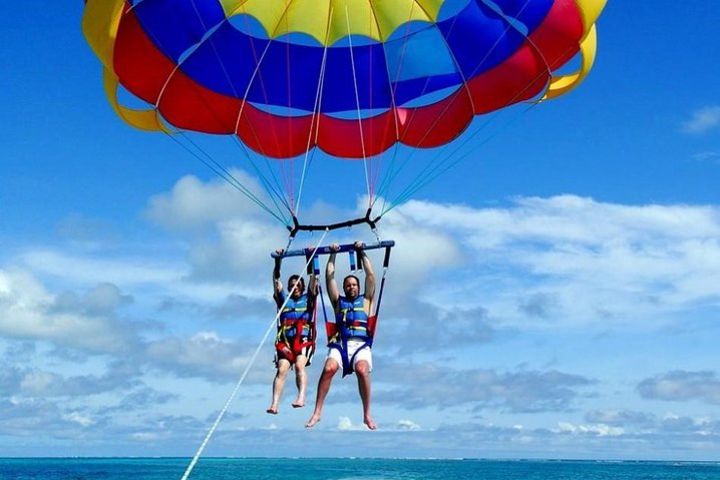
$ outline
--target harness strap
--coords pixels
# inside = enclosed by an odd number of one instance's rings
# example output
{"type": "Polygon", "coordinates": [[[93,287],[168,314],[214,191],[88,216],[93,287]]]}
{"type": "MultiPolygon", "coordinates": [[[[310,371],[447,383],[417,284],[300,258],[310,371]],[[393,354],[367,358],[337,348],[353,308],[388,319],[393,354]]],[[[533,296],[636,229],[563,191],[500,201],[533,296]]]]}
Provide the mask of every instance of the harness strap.
{"type": "MultiPolygon", "coordinates": [[[[367,321],[354,321],[340,326],[336,323],[329,322],[324,302],[324,298],[321,290],[319,293],[321,300],[329,348],[333,348],[338,350],[342,359],[343,377],[353,373],[353,365],[355,358],[360,351],[364,349],[372,346],[376,329],[381,304],[384,290],[386,277],[389,266],[391,249],[394,243],[385,247],[385,254],[383,262],[383,270],[377,304],[373,315],[368,314],[367,321]],[[367,333],[367,337],[362,345],[354,352],[352,356],[348,356],[347,339],[342,334],[342,327],[349,329],[364,329],[367,333]],[[362,327],[363,323],[368,326],[362,327]]],[[[340,310],[344,319],[349,311],[363,310],[352,305],[352,307],[340,310]]],[[[355,263],[354,252],[350,250],[350,257],[351,267],[354,271],[355,263]]]]}
{"type": "MultiPolygon", "coordinates": [[[[296,360],[297,356],[301,354],[304,348],[309,347],[308,356],[314,354],[316,335],[316,328],[317,302],[315,299],[309,322],[300,318],[278,320],[278,329],[275,344],[276,350],[292,363],[296,360]],[[303,333],[308,327],[308,335],[304,336],[303,333]],[[308,337],[306,341],[302,341],[303,337],[308,337]]],[[[296,312],[308,312],[307,303],[305,307],[285,307],[281,313],[296,312]]]]}

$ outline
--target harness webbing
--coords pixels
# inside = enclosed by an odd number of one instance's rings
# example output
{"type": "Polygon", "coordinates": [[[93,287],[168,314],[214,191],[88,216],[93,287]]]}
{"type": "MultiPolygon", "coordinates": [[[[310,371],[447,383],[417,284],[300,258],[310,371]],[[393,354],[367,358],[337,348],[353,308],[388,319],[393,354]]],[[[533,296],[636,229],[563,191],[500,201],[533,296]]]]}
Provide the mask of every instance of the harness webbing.
{"type": "MultiPolygon", "coordinates": [[[[341,326],[336,323],[329,322],[325,309],[324,301],[321,296],[321,300],[328,341],[328,347],[338,349],[342,360],[343,377],[353,373],[352,365],[355,357],[362,349],[371,347],[374,340],[385,284],[386,277],[389,265],[391,249],[395,242],[385,246],[385,254],[383,262],[383,272],[377,301],[374,314],[368,313],[367,326],[367,330],[368,337],[363,345],[356,350],[352,357],[348,356],[347,341],[348,339],[343,336],[341,326]]],[[[349,251],[351,267],[355,271],[355,258],[354,251],[349,251]]],[[[361,262],[358,262],[358,268],[361,268],[361,262]]]]}
{"type": "MultiPolygon", "coordinates": [[[[278,317],[277,328],[278,329],[275,341],[276,348],[291,364],[295,363],[297,355],[301,354],[304,348],[308,348],[308,361],[313,354],[315,349],[316,331],[316,319],[317,301],[312,302],[312,309],[306,308],[311,305],[308,299],[305,311],[309,311],[307,320],[297,319],[290,321],[286,320],[282,321],[282,316],[278,317]],[[302,335],[307,327],[308,335],[302,335]],[[288,331],[294,331],[294,335],[288,335],[288,331]]],[[[296,307],[289,311],[300,311],[296,307]]],[[[284,313],[287,313],[288,309],[284,308],[284,313]]]]}

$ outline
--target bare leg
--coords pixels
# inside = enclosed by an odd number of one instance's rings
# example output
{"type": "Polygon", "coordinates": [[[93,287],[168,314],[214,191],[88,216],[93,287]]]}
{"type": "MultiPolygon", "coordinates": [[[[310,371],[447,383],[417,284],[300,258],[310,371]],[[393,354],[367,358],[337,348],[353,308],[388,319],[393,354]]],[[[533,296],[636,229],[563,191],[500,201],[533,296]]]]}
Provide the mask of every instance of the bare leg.
{"type": "Polygon", "coordinates": [[[356,363],[355,370],[358,382],[359,393],[362,401],[363,409],[363,421],[370,430],[375,430],[377,426],[371,416],[370,411],[371,385],[369,367],[368,363],[364,360],[361,360],[356,363]]]}
{"type": "Polygon", "coordinates": [[[270,414],[278,414],[278,404],[283,391],[285,380],[290,367],[290,362],[286,359],[280,359],[278,362],[277,372],[273,382],[272,401],[266,412],[270,414]]]}
{"type": "Polygon", "coordinates": [[[307,379],[306,376],[305,366],[307,362],[307,358],[303,355],[299,355],[296,359],[295,368],[295,374],[296,384],[298,391],[298,395],[296,399],[291,405],[295,408],[303,407],[305,403],[307,379]]]}
{"type": "Polygon", "coordinates": [[[325,399],[329,391],[333,377],[337,371],[339,367],[338,363],[333,358],[328,358],[324,366],[323,371],[319,380],[318,385],[315,407],[311,417],[306,424],[306,428],[311,428],[320,421],[323,407],[325,399]]]}

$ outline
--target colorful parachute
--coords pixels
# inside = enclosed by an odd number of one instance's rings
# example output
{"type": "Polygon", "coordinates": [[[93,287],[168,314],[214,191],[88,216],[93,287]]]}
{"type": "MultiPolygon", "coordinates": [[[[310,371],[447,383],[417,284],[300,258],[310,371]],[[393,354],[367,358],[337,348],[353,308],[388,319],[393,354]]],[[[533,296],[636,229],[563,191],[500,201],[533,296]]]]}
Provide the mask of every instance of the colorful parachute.
{"type": "Polygon", "coordinates": [[[435,147],[452,141],[468,127],[474,117],[523,101],[559,97],[580,83],[591,68],[596,52],[595,22],[607,0],[87,0],[83,24],[84,34],[105,68],[105,87],[113,107],[126,122],[145,130],[165,130],[169,124],[177,129],[238,136],[244,145],[266,157],[292,158],[317,147],[332,156],[347,158],[370,158],[399,143],[412,147],[435,147]],[[117,91],[120,86],[154,107],[146,111],[131,110],[118,102],[117,91]],[[576,57],[575,72],[553,75],[576,57]]]}

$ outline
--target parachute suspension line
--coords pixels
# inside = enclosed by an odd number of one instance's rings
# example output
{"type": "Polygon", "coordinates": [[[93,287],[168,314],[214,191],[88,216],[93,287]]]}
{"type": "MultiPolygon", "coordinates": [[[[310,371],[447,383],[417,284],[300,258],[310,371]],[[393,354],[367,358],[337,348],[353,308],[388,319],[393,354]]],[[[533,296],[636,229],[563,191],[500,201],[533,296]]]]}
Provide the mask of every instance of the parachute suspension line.
{"type": "MultiPolygon", "coordinates": [[[[487,119],[481,124],[447,155],[443,155],[448,149],[450,145],[444,145],[428,164],[435,166],[432,168],[426,168],[424,175],[420,175],[395,198],[393,204],[381,213],[383,215],[410,199],[416,192],[427,185],[457,164],[474,153],[474,150],[463,153],[462,155],[456,156],[465,147],[479,134],[487,128],[500,113],[496,111],[487,119]]],[[[488,136],[479,143],[478,147],[484,145],[506,128],[537,105],[532,103],[526,108],[515,113],[503,124],[499,127],[495,133],[488,136]]],[[[533,84],[532,80],[528,85],[533,84]]],[[[523,89],[518,95],[522,94],[523,89]]]]}
{"type": "MultiPolygon", "coordinates": [[[[280,162],[280,167],[288,194],[288,200],[291,205],[296,205],[295,192],[295,160],[286,162],[280,162]]],[[[285,42],[285,59],[286,81],[286,91],[288,94],[288,104],[292,105],[291,77],[290,58],[290,42],[285,42]]],[[[285,27],[285,31],[290,31],[290,21],[287,13],[290,2],[287,2],[281,21],[284,19],[285,27]]],[[[270,37],[274,36],[280,26],[280,22],[278,22],[270,37]]],[[[292,210],[292,215],[296,215],[296,211],[292,210]]],[[[310,128],[312,131],[312,120],[310,128]]]]}
{"type": "MultiPolygon", "coordinates": [[[[279,192],[281,188],[280,182],[275,175],[273,170],[267,163],[267,159],[265,159],[267,169],[275,183],[271,188],[265,176],[260,170],[246,146],[240,141],[238,131],[239,133],[240,124],[249,93],[257,77],[261,65],[272,43],[268,42],[259,58],[253,44],[253,56],[255,59],[255,67],[244,93],[243,92],[242,101],[235,122],[233,140],[241,149],[246,155],[256,173],[258,174],[265,186],[266,190],[270,191],[279,198],[288,211],[293,212],[286,196],[279,192]]],[[[230,86],[237,97],[238,93],[235,88],[219,55],[215,51],[219,61],[223,67],[223,71],[230,86]]],[[[250,128],[255,139],[258,140],[254,125],[249,123],[250,128]]]]}
{"type": "MultiPolygon", "coordinates": [[[[373,179],[369,182],[373,187],[373,195],[369,195],[369,209],[372,210],[380,196],[380,190],[382,186],[378,187],[380,177],[383,170],[383,153],[374,156],[370,163],[375,165],[374,173],[369,176],[373,179]]],[[[399,130],[397,122],[397,116],[395,100],[386,59],[384,58],[385,70],[388,80],[388,88],[391,100],[390,111],[393,117],[393,124],[395,128],[395,142],[393,142],[393,147],[396,147],[399,137],[399,130]]],[[[372,17],[379,32],[380,26],[375,10],[371,8],[372,17]]],[[[370,74],[372,77],[372,67],[373,63],[371,57],[370,62],[370,74]]],[[[397,152],[397,148],[393,148],[393,160],[397,152]]],[[[370,85],[370,98],[372,98],[372,85],[370,85]]],[[[383,56],[385,58],[384,46],[383,44],[383,56]]],[[[411,5],[411,13],[412,11],[412,3],[411,5]]],[[[372,50],[370,54],[372,57],[372,50]]]]}
{"type": "Polygon", "coordinates": [[[373,209],[378,200],[382,198],[382,208],[380,209],[381,213],[385,208],[387,202],[387,198],[386,194],[390,187],[391,182],[387,180],[389,176],[393,175],[397,161],[399,149],[399,140],[397,140],[393,146],[393,152],[389,162],[388,173],[383,178],[371,205],[373,209]]]}
{"type": "MultiPolygon", "coordinates": [[[[406,156],[395,171],[388,175],[388,179],[386,183],[389,191],[390,186],[396,178],[406,167],[415,154],[415,149],[407,156],[406,156]]],[[[442,112],[437,117],[433,123],[429,126],[419,143],[423,141],[444,115],[450,105],[449,103],[442,112]]],[[[454,17],[446,35],[451,35],[457,23],[457,17],[454,17]]],[[[425,80],[420,96],[421,98],[426,92],[429,85],[429,78],[425,80]]],[[[413,122],[418,110],[415,109],[406,124],[408,127],[413,122]]],[[[408,36],[406,36],[402,54],[400,66],[402,66],[404,59],[408,36]]],[[[472,98],[463,75],[463,86],[468,92],[468,96],[472,105],[472,98]]],[[[452,58],[457,70],[462,77],[462,72],[454,56],[452,58]]],[[[386,197],[383,206],[383,211],[388,211],[384,208],[388,200],[386,197]]],[[[399,67],[396,79],[399,78],[400,69],[399,67]]],[[[419,173],[416,177],[421,175],[423,173],[419,173]]],[[[448,52],[452,51],[448,47],[448,52]]],[[[488,53],[485,58],[487,58],[488,53]]]]}
{"type": "MultiPolygon", "coordinates": [[[[387,210],[382,211],[383,215],[396,206],[403,203],[419,190],[473,153],[472,151],[462,154],[458,159],[454,157],[473,139],[482,131],[491,124],[501,112],[495,111],[472,134],[468,136],[448,155],[443,155],[450,144],[446,144],[428,165],[435,165],[431,168],[427,168],[417,176],[414,185],[410,185],[396,198],[397,204],[387,210]]],[[[527,84],[510,99],[509,104],[514,103],[532,85],[546,73],[549,75],[551,71],[549,64],[540,51],[526,34],[518,29],[506,15],[494,5],[482,0],[485,4],[505,20],[507,24],[506,30],[513,29],[524,36],[528,43],[542,60],[546,67],[545,71],[530,79],[527,84]]],[[[516,113],[495,132],[484,139],[479,145],[484,145],[501,131],[535,106],[538,102],[534,102],[527,108],[516,113]]],[[[520,11],[524,10],[531,1],[526,0],[520,11]]],[[[499,38],[487,54],[489,55],[499,42],[499,38]]],[[[568,49],[563,53],[568,53],[568,49]]]]}
{"type": "MultiPolygon", "coordinates": [[[[462,161],[474,153],[474,150],[467,151],[461,155],[454,156],[461,150],[487,126],[487,122],[478,128],[460,145],[445,158],[453,160],[447,161],[439,162],[439,166],[421,181],[417,183],[414,187],[404,192],[403,196],[398,198],[395,204],[382,213],[383,215],[397,206],[401,205],[411,198],[417,191],[423,188],[462,161]]],[[[522,116],[532,109],[538,104],[531,104],[524,109],[517,112],[494,133],[484,138],[481,142],[476,145],[479,147],[485,145],[508,126],[516,122],[522,116]]]]}
{"type": "MultiPolygon", "coordinates": [[[[459,150],[457,147],[450,155],[444,155],[451,145],[447,142],[439,151],[432,161],[428,162],[422,170],[417,174],[412,182],[401,192],[396,196],[393,203],[397,205],[404,203],[411,195],[429,183],[438,176],[437,172],[443,172],[447,171],[446,165],[454,165],[458,163],[456,160],[451,162],[452,158],[459,150]]],[[[420,143],[424,140],[437,123],[444,115],[451,104],[448,104],[422,137],[420,143]]],[[[500,43],[501,36],[499,36],[495,42],[478,64],[478,66],[484,62],[500,43]]],[[[496,111],[481,127],[470,137],[473,138],[487,126],[492,122],[489,121],[498,115],[496,111]]],[[[540,77],[535,77],[521,90],[511,100],[511,102],[516,99],[531,85],[540,77]]],[[[463,75],[463,85],[467,91],[468,97],[475,112],[472,96],[467,85],[465,76],[463,75]]],[[[452,50],[448,47],[449,51],[458,71],[462,72],[456,59],[452,54],[452,50]]],[[[516,29],[512,23],[505,17],[507,24],[505,32],[511,29],[516,29]]],[[[406,165],[416,152],[414,150],[405,160],[403,166],[406,165]]],[[[528,4],[530,0],[526,0],[521,10],[525,8],[528,4]]],[[[387,213],[391,209],[383,210],[382,214],[387,213]]],[[[467,140],[462,143],[462,147],[467,144],[467,140]]],[[[443,40],[446,41],[446,37],[442,36],[443,40]]],[[[451,30],[455,26],[454,21],[451,30]]],[[[427,81],[424,88],[424,90],[427,86],[427,81]]]]}
{"type": "MultiPolygon", "coordinates": [[[[258,201],[261,199],[248,188],[244,186],[228,169],[218,162],[208,153],[189,137],[182,132],[183,137],[198,150],[204,154],[208,160],[210,162],[216,167],[218,171],[212,168],[211,170],[234,186],[237,184],[242,188],[243,193],[249,192],[252,197],[258,201]]],[[[278,204],[275,197],[270,190],[271,186],[269,185],[265,185],[265,190],[270,194],[269,196],[279,216],[283,218],[286,225],[289,220],[285,214],[284,211],[278,204]]]]}
{"type": "MultiPolygon", "coordinates": [[[[270,335],[275,330],[280,315],[286,306],[291,297],[288,294],[287,297],[266,330],[262,338],[250,359],[241,376],[214,422],[205,437],[182,476],[180,480],[187,480],[205,449],[212,436],[221,422],[253,365],[258,357],[259,353],[270,335]]],[[[325,231],[316,245],[314,251],[319,248],[328,232],[329,231],[325,231]]],[[[305,272],[314,259],[312,255],[305,266],[305,272]]],[[[287,246],[291,244],[292,240],[291,238],[287,246]]]]}
{"type": "MultiPolygon", "coordinates": [[[[209,168],[212,171],[239,190],[258,205],[284,224],[288,222],[287,218],[283,215],[282,211],[275,202],[272,193],[270,196],[274,203],[279,215],[277,215],[255,195],[207,152],[185,135],[182,136],[198,151],[206,158],[204,159],[170,134],[166,133],[171,139],[180,145],[209,168]]],[[[154,110],[158,111],[163,96],[170,82],[175,74],[181,66],[202,44],[208,40],[221,24],[221,22],[213,28],[209,30],[203,38],[196,44],[192,48],[184,59],[176,65],[166,79],[159,93],[154,106],[154,110]]],[[[203,22],[193,0],[192,3],[199,20],[203,22]]],[[[151,35],[153,39],[158,45],[163,45],[155,35],[151,35]]],[[[213,109],[208,108],[208,111],[214,115],[213,109]]]]}
{"type": "MultiPolygon", "coordinates": [[[[329,3],[328,23],[328,27],[326,37],[327,39],[329,36],[330,27],[332,24],[332,20],[334,9],[333,4],[329,3]]],[[[316,146],[318,144],[320,128],[320,123],[323,115],[318,116],[317,125],[315,131],[315,136],[313,142],[316,146]]],[[[325,87],[325,76],[323,73],[322,89],[320,95],[320,102],[318,105],[318,111],[320,111],[325,87]]],[[[309,161],[308,167],[313,163],[315,151],[317,149],[314,149],[309,161]]],[[[327,51],[327,44],[325,48],[327,51]]],[[[327,40],[325,43],[328,44],[327,40]]]]}
{"type": "Polygon", "coordinates": [[[381,212],[385,210],[385,206],[387,202],[387,194],[392,183],[389,179],[396,177],[396,169],[399,150],[400,149],[399,130],[396,134],[396,141],[393,147],[393,152],[388,165],[388,172],[383,177],[377,190],[376,196],[371,205],[373,209],[378,199],[382,198],[382,205],[381,212]]]}
{"type": "MultiPolygon", "coordinates": [[[[393,123],[395,130],[395,142],[393,142],[393,153],[390,165],[391,170],[394,165],[397,157],[399,138],[399,128],[397,110],[397,103],[395,97],[395,92],[393,88],[387,60],[385,53],[385,44],[383,44],[383,63],[388,82],[388,91],[391,102],[391,111],[393,118],[393,123]]],[[[369,197],[370,202],[369,209],[373,210],[378,199],[382,196],[381,192],[382,184],[378,187],[383,171],[384,154],[377,154],[370,161],[370,166],[374,166],[374,174],[369,175],[371,176],[370,184],[373,188],[373,192],[369,197]]],[[[413,17],[413,12],[417,4],[417,0],[413,0],[410,4],[410,8],[408,12],[408,19],[405,23],[405,33],[409,31],[410,24],[413,17]]],[[[375,8],[370,8],[371,16],[379,33],[383,30],[375,8]]],[[[403,56],[406,49],[408,36],[406,35],[403,40],[403,56]]],[[[370,62],[370,76],[372,77],[373,62],[371,57],[370,62]]],[[[370,96],[372,99],[372,82],[370,85],[370,96]]],[[[372,58],[372,49],[370,53],[372,58]]]]}
{"type": "MultiPolygon", "coordinates": [[[[395,76],[394,83],[390,72],[388,62],[384,62],[386,68],[387,76],[395,129],[395,142],[393,148],[393,153],[391,158],[388,172],[383,178],[378,189],[377,196],[372,205],[373,208],[378,198],[382,197],[383,201],[381,212],[384,211],[387,201],[387,192],[389,191],[391,183],[389,180],[395,177],[395,171],[396,163],[400,146],[400,131],[395,90],[392,85],[398,83],[407,50],[411,22],[407,21],[405,25],[405,33],[398,66],[395,76]]],[[[414,0],[411,4],[408,19],[412,18],[414,9],[417,4],[414,0]]],[[[373,14],[375,15],[374,9],[373,14]]]]}
{"type": "MultiPolygon", "coordinates": [[[[263,156],[267,177],[260,169],[249,149],[240,141],[239,134],[239,127],[250,90],[255,81],[262,63],[271,44],[269,41],[259,58],[253,44],[252,49],[256,65],[245,92],[242,97],[242,103],[235,123],[233,139],[236,144],[246,155],[256,173],[260,178],[267,191],[271,192],[280,200],[287,211],[292,215],[292,207],[287,195],[280,192],[282,191],[289,192],[288,186],[283,186],[269,160],[263,156]],[[273,180],[274,184],[271,188],[267,176],[273,180]]],[[[260,143],[255,127],[252,123],[248,123],[253,136],[258,144],[260,143]]],[[[236,97],[239,97],[227,73],[228,82],[235,93],[236,97]]],[[[261,78],[261,86],[265,97],[267,100],[267,94],[261,78]]],[[[273,136],[278,137],[273,129],[273,136]]],[[[246,25],[249,20],[245,19],[246,25]]]]}
{"type": "Polygon", "coordinates": [[[380,308],[382,301],[386,278],[389,267],[390,256],[391,252],[391,247],[389,246],[385,248],[385,253],[383,263],[383,270],[379,292],[378,296],[378,300],[376,305],[374,314],[376,318],[379,316],[380,308]]]}
{"type": "Polygon", "coordinates": [[[181,136],[194,146],[200,153],[196,152],[179,140],[173,135],[166,132],[165,134],[174,142],[206,166],[219,177],[225,181],[281,223],[287,225],[288,219],[284,217],[281,211],[275,212],[258,198],[253,192],[246,187],[229,172],[228,172],[221,166],[215,166],[216,163],[209,154],[199,147],[181,132],[181,136]]]}
{"type": "MultiPolygon", "coordinates": [[[[295,160],[279,161],[279,169],[287,194],[289,204],[293,207],[296,203],[295,196],[295,160]]],[[[286,90],[288,93],[288,104],[292,106],[291,89],[290,47],[290,43],[285,41],[285,56],[286,90]]],[[[286,6],[285,11],[281,20],[284,18],[285,22],[286,30],[289,30],[289,19],[286,14],[290,1],[286,6]]],[[[273,33],[281,26],[279,21],[273,33]]],[[[296,213],[294,209],[291,213],[294,217],[296,213]]]]}
{"type": "MultiPolygon", "coordinates": [[[[416,191],[429,183],[474,152],[470,151],[463,154],[456,158],[451,162],[441,162],[444,167],[430,178],[426,179],[423,183],[416,188],[408,192],[406,198],[411,197],[416,191]]],[[[479,145],[482,145],[488,142],[508,125],[517,121],[519,117],[537,106],[540,101],[530,102],[527,108],[514,115],[497,131],[483,140],[479,145]]],[[[492,117],[499,115],[499,112],[495,112],[482,126],[471,135],[466,138],[447,158],[453,158],[455,154],[461,150],[486,126],[490,124],[492,117]]],[[[542,54],[535,46],[530,38],[526,36],[526,39],[546,65],[546,70],[549,74],[550,70],[549,63],[542,54]]],[[[539,74],[528,83],[525,88],[518,92],[511,100],[512,102],[527,90],[527,88],[541,78],[542,74],[539,74]]],[[[562,55],[569,53],[569,50],[565,50],[562,55]]],[[[512,26],[512,24],[504,15],[503,16],[512,26]]],[[[528,3],[527,1],[523,9],[528,3]]]]}
{"type": "MultiPolygon", "coordinates": [[[[323,69],[320,94],[317,106],[317,113],[318,113],[313,142],[314,146],[318,144],[320,128],[320,124],[322,117],[321,112],[321,108],[325,87],[325,66],[323,69]]],[[[332,23],[334,8],[331,1],[329,4],[328,20],[326,34],[326,38],[323,55],[323,63],[326,64],[326,58],[328,46],[328,40],[332,23]]],[[[317,149],[314,147],[307,164],[308,170],[313,163],[317,149]]],[[[300,204],[298,199],[298,209],[300,204]]],[[[303,174],[303,182],[305,177],[303,174]]]]}
{"type": "MultiPolygon", "coordinates": [[[[368,167],[362,121],[356,71],[355,64],[352,41],[352,35],[348,36],[350,54],[355,96],[358,116],[358,121],[364,168],[365,176],[368,193],[368,208],[371,209],[372,201],[372,190],[370,185],[368,167]]],[[[345,9],[345,13],[348,31],[350,33],[350,23],[348,7],[346,5],[345,9]]]]}
{"type": "MultiPolygon", "coordinates": [[[[279,218],[278,216],[271,212],[267,206],[255,195],[236,178],[221,164],[217,161],[207,152],[185,135],[182,136],[209,161],[205,161],[175,138],[168,134],[172,139],[208,167],[212,171],[220,177],[241,191],[252,200],[257,203],[262,203],[264,209],[274,217],[279,218]],[[208,164],[208,162],[212,163],[214,167],[208,164]]],[[[190,49],[185,58],[176,65],[166,79],[159,93],[154,106],[155,111],[158,112],[160,103],[165,91],[173,77],[185,61],[206,42],[210,39],[216,30],[224,23],[220,22],[208,30],[202,39],[190,49]]],[[[260,177],[280,217],[285,219],[280,221],[287,225],[288,221],[275,200],[276,191],[269,187],[261,173],[260,177]]],[[[228,79],[228,84],[234,89],[225,68],[220,59],[214,46],[211,41],[212,48],[215,52],[223,71],[228,79]]],[[[194,0],[192,2],[194,10],[199,22],[204,25],[202,18],[198,10],[194,0]]],[[[150,32],[149,34],[157,45],[162,46],[162,41],[150,32]]],[[[214,111],[207,104],[203,99],[203,101],[209,113],[217,118],[214,111]]],[[[246,156],[252,161],[246,151],[246,156]]],[[[136,4],[130,8],[135,8],[136,4]]]]}
{"type": "MultiPolygon", "coordinates": [[[[271,168],[268,165],[268,171],[270,175],[275,181],[274,185],[270,183],[264,173],[260,169],[255,160],[254,162],[252,152],[246,150],[247,157],[253,170],[258,176],[264,188],[269,195],[278,210],[282,210],[278,204],[279,201],[287,212],[291,212],[291,207],[286,198],[282,193],[278,191],[280,184],[271,168]]],[[[233,136],[234,140],[234,143],[238,144],[245,148],[245,147],[236,136],[233,136]]]]}
{"type": "MultiPolygon", "coordinates": [[[[234,128],[235,136],[234,140],[244,151],[247,147],[240,141],[238,131],[239,133],[240,124],[250,90],[258,77],[260,77],[260,87],[267,104],[268,102],[267,90],[262,75],[258,75],[261,66],[272,43],[268,41],[262,53],[259,57],[254,42],[250,45],[253,53],[253,57],[255,61],[255,67],[242,98],[242,103],[238,112],[234,128]]],[[[292,190],[288,186],[287,182],[282,183],[277,176],[275,170],[271,165],[269,160],[263,156],[265,167],[270,176],[274,180],[276,189],[272,189],[291,215],[293,211],[289,193],[292,190]],[[278,193],[278,191],[285,191],[285,194],[278,193]]],[[[256,172],[263,180],[266,176],[261,172],[254,159],[248,154],[248,158],[256,172]]],[[[248,122],[251,131],[257,143],[260,144],[258,136],[255,127],[252,123],[248,122]]],[[[278,135],[273,125],[272,134],[276,143],[279,143],[278,135]]],[[[285,15],[289,6],[289,2],[282,14],[285,15]]],[[[249,22],[246,16],[245,20],[246,24],[249,29],[249,22]]],[[[228,82],[232,85],[228,75],[228,82]]]]}
{"type": "MultiPolygon", "coordinates": [[[[245,154],[255,172],[259,177],[264,186],[275,202],[275,197],[280,201],[290,214],[292,214],[292,208],[286,195],[281,194],[282,187],[278,178],[266,159],[265,160],[267,172],[274,182],[272,185],[266,176],[260,169],[247,147],[240,141],[239,134],[239,127],[250,90],[255,80],[258,75],[259,69],[269,49],[270,43],[268,42],[259,59],[256,58],[256,65],[250,80],[242,97],[242,102],[236,118],[234,129],[233,141],[245,154]]],[[[229,84],[237,97],[237,93],[226,70],[223,65],[223,71],[225,74],[229,84]]],[[[250,128],[254,137],[258,139],[257,134],[253,125],[249,123],[250,128]]],[[[257,54],[253,48],[253,54],[257,58],[257,54]]],[[[220,62],[222,64],[221,58],[217,55],[220,62]]]]}
{"type": "Polygon", "coordinates": [[[327,55],[328,51],[328,40],[332,19],[332,5],[331,3],[326,32],[326,40],[324,43],[323,57],[319,74],[315,101],[312,116],[311,125],[304,157],[303,166],[295,209],[293,214],[296,218],[299,214],[302,195],[307,172],[315,152],[315,148],[312,148],[312,155],[310,152],[314,132],[315,141],[317,141],[319,126],[319,118],[325,79],[327,55]]]}

